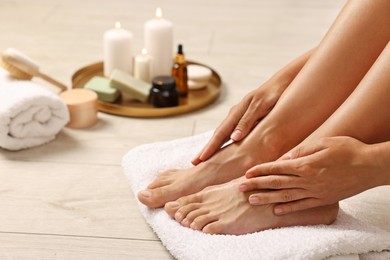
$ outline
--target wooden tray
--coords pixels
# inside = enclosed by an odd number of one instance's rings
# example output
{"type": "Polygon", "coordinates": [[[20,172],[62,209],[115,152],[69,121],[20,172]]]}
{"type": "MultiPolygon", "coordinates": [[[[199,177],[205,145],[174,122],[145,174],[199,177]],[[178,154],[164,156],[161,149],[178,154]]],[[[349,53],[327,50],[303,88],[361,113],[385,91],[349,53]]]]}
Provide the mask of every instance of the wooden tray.
{"type": "MultiPolygon", "coordinates": [[[[99,111],[116,115],[132,117],[152,118],[153,117],[164,117],[187,113],[204,107],[215,101],[219,97],[221,86],[221,78],[213,69],[203,64],[197,63],[198,62],[187,61],[187,64],[195,64],[205,66],[212,70],[212,76],[206,88],[195,90],[190,90],[187,98],[180,101],[180,105],[176,107],[160,108],[156,108],[148,103],[143,103],[127,98],[124,94],[114,103],[105,102],[98,100],[98,107],[99,111]]],[[[82,68],[75,72],[72,77],[72,84],[73,88],[83,88],[86,83],[94,76],[103,76],[103,62],[92,64],[82,68]]]]}

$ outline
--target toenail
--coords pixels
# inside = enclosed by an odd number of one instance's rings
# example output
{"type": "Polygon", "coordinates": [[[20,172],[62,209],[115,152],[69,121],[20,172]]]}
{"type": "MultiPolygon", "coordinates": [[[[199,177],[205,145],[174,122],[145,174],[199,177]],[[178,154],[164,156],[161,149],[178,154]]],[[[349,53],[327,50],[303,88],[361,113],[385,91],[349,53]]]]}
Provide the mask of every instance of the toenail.
{"type": "Polygon", "coordinates": [[[182,225],[187,226],[189,225],[189,222],[187,218],[184,218],[182,222],[181,223],[182,225]]]}
{"type": "Polygon", "coordinates": [[[182,219],[182,214],[180,212],[176,212],[175,215],[175,219],[179,221],[182,219]]]}
{"type": "Polygon", "coordinates": [[[192,229],[197,230],[198,230],[198,228],[195,222],[192,222],[190,226],[192,229]]]}
{"type": "Polygon", "coordinates": [[[149,190],[144,190],[139,193],[143,196],[143,197],[150,198],[152,194],[149,190]]]}
{"type": "Polygon", "coordinates": [[[259,198],[255,197],[249,197],[249,203],[252,205],[259,205],[260,203],[260,202],[259,198]]]}
{"type": "Polygon", "coordinates": [[[168,205],[168,207],[172,208],[176,208],[179,207],[179,203],[176,201],[172,201],[174,202],[169,202],[168,205]]]}

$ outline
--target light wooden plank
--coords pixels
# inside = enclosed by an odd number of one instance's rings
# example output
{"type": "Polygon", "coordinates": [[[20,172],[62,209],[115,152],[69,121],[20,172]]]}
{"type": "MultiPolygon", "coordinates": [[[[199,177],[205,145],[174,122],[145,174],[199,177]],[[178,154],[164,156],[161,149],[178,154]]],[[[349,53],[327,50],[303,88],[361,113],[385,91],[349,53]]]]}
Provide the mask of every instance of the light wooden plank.
{"type": "Polygon", "coordinates": [[[55,260],[71,259],[84,260],[104,260],[113,259],[117,260],[142,259],[174,259],[159,241],[122,239],[99,238],[91,237],[60,236],[48,235],[20,234],[13,233],[0,233],[0,259],[36,260],[40,259],[55,260]]]}
{"type": "Polygon", "coordinates": [[[109,166],[57,163],[24,162],[20,161],[5,161],[0,163],[0,203],[1,207],[0,222],[0,231],[75,235],[149,239],[157,239],[140,214],[133,195],[129,187],[128,181],[123,174],[120,166],[109,166]]]}

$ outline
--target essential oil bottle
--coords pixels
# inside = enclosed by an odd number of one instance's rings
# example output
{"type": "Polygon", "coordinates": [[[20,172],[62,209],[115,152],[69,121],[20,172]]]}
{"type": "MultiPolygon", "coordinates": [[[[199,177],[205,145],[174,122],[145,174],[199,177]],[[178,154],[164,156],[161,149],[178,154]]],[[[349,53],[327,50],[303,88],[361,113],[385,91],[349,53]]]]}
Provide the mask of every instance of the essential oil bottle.
{"type": "Polygon", "coordinates": [[[180,98],[184,98],[188,96],[188,86],[187,79],[188,81],[187,71],[187,67],[184,53],[182,44],[179,44],[177,53],[175,57],[174,64],[172,70],[172,75],[176,80],[176,86],[178,90],[180,98]]]}

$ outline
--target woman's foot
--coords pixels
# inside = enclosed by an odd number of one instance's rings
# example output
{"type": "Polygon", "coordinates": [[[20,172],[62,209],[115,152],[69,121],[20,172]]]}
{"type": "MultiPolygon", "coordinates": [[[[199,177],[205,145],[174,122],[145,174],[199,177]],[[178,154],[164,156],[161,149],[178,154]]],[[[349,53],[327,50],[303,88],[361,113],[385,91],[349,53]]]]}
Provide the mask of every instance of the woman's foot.
{"type": "Polygon", "coordinates": [[[259,138],[259,135],[253,135],[248,137],[240,143],[234,143],[221,150],[210,159],[191,168],[178,170],[169,170],[163,173],[159,176],[144,190],[138,193],[138,198],[142,203],[151,208],[156,208],[164,206],[166,202],[175,200],[183,196],[195,193],[211,185],[221,184],[237,178],[243,176],[248,169],[256,164],[275,159],[282,154],[276,152],[269,143],[264,144],[265,138],[259,138]]]}
{"type": "Polygon", "coordinates": [[[197,193],[183,197],[175,201],[167,203],[165,207],[166,212],[184,226],[210,234],[232,234],[237,235],[251,233],[272,228],[299,225],[331,224],[336,218],[338,211],[338,204],[316,208],[282,216],[275,216],[273,213],[274,204],[259,206],[253,206],[248,203],[248,197],[251,193],[243,193],[239,191],[238,187],[244,178],[240,178],[224,184],[209,187],[197,193]]]}

